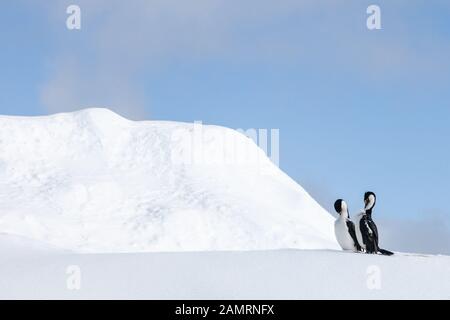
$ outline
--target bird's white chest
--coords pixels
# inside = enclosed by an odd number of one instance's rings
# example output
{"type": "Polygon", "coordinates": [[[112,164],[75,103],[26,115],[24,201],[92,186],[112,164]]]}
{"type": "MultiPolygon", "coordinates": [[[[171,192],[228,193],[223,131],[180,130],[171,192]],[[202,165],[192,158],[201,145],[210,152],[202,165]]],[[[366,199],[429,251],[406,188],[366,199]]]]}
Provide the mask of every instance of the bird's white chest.
{"type": "Polygon", "coordinates": [[[335,235],[338,242],[342,249],[347,250],[355,250],[355,247],[354,242],[350,234],[349,234],[345,219],[340,218],[335,221],[335,235]]]}

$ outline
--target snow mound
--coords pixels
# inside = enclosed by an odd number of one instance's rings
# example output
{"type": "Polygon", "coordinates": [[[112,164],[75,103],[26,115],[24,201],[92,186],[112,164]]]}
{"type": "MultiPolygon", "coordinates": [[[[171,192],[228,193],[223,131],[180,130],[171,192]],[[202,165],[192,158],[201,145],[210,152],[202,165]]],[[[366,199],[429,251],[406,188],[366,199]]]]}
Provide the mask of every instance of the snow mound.
{"type": "Polygon", "coordinates": [[[22,117],[0,116],[0,233],[10,234],[40,241],[59,248],[83,252],[193,251],[208,250],[252,250],[286,248],[317,249],[337,249],[333,231],[333,218],[297,184],[273,164],[251,139],[236,131],[222,127],[183,123],[150,121],[136,122],[127,120],[106,109],[87,109],[77,112],[41,117],[22,117]]]}

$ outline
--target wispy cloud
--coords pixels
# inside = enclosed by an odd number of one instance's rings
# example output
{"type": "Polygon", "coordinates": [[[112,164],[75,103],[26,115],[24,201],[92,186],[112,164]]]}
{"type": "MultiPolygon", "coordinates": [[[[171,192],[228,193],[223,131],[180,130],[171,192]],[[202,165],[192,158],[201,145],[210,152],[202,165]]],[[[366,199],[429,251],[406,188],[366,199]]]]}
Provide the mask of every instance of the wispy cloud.
{"type": "Polygon", "coordinates": [[[131,75],[117,70],[113,68],[100,71],[87,68],[75,59],[66,56],[54,63],[55,69],[50,78],[41,88],[41,101],[47,108],[48,112],[52,113],[72,111],[88,107],[107,107],[126,117],[133,119],[140,119],[146,117],[145,102],[142,91],[138,89],[139,85],[135,82],[131,75]]]}
{"type": "Polygon", "coordinates": [[[46,82],[42,85],[41,96],[42,103],[50,112],[69,111],[88,106],[106,106],[126,116],[133,118],[143,118],[151,107],[145,97],[147,93],[139,83],[140,77],[144,74],[150,74],[171,62],[179,60],[186,62],[199,62],[209,58],[220,59],[232,58],[239,60],[238,55],[247,55],[249,47],[254,53],[251,38],[246,39],[238,35],[243,30],[247,30],[287,14],[293,9],[305,6],[308,2],[302,4],[293,0],[274,6],[272,1],[248,1],[237,6],[228,1],[200,0],[193,1],[155,0],[151,1],[135,0],[131,2],[98,0],[80,0],[76,3],[81,7],[82,17],[82,31],[71,31],[64,29],[65,9],[72,1],[61,1],[56,4],[42,3],[51,18],[58,22],[61,28],[59,50],[52,59],[53,68],[46,82]]]}
{"type": "Polygon", "coordinates": [[[150,107],[147,97],[150,89],[139,84],[142,77],[175,62],[192,63],[214,60],[219,62],[277,64],[316,65],[318,70],[347,70],[353,73],[365,73],[369,77],[407,70],[413,64],[416,71],[431,72],[435,70],[450,69],[447,57],[450,52],[450,45],[435,48],[434,59],[423,59],[424,49],[429,56],[429,46],[416,47],[410,40],[413,35],[407,24],[410,18],[400,16],[385,21],[391,31],[383,30],[375,36],[365,29],[365,4],[360,2],[324,1],[288,1],[249,0],[240,2],[238,7],[234,1],[213,0],[178,1],[174,0],[137,0],[129,1],[79,0],[75,2],[82,8],[82,31],[69,31],[65,29],[65,8],[73,1],[64,1],[41,4],[61,28],[59,48],[51,59],[57,61],[47,81],[42,87],[42,101],[50,112],[73,109],[91,105],[105,105],[134,118],[143,116],[150,107]]]}

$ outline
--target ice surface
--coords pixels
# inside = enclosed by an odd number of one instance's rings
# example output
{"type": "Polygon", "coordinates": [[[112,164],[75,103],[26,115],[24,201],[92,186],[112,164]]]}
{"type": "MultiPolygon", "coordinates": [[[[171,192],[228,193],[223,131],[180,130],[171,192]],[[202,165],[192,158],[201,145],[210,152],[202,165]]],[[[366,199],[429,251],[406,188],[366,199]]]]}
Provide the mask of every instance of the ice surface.
{"type": "Polygon", "coordinates": [[[34,248],[30,249],[28,241],[0,236],[0,258],[0,299],[196,299],[386,299],[450,299],[450,256],[429,256],[397,253],[392,257],[328,250],[280,250],[216,252],[129,253],[89,254],[66,253],[56,250],[52,252],[46,247],[34,244],[34,248]],[[69,285],[76,274],[77,287],[69,285]]]}

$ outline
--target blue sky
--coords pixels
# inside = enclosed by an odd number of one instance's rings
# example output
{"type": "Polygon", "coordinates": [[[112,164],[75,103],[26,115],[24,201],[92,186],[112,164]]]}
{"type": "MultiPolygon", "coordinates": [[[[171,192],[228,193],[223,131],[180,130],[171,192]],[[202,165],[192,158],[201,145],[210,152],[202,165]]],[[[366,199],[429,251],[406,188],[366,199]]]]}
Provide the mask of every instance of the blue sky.
{"type": "Polygon", "coordinates": [[[283,1],[253,0],[239,1],[211,0],[177,1],[173,0],[97,1],[41,1],[21,0],[2,3],[0,14],[0,113],[14,115],[40,115],[95,106],[108,107],[125,116],[135,119],[157,119],[202,122],[236,128],[253,128],[280,129],[280,152],[281,168],[308,190],[329,211],[337,197],[347,198],[352,212],[361,208],[363,191],[372,190],[379,194],[376,215],[386,247],[399,250],[439,253],[450,253],[450,210],[447,203],[450,193],[450,151],[448,140],[450,136],[450,4],[446,1],[283,1]],[[68,4],[79,4],[82,14],[82,30],[70,31],[65,27],[68,4]],[[380,5],[382,29],[370,31],[366,28],[366,7],[371,4],[380,5]]]}

